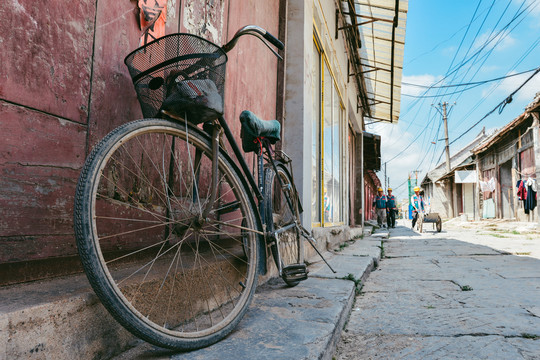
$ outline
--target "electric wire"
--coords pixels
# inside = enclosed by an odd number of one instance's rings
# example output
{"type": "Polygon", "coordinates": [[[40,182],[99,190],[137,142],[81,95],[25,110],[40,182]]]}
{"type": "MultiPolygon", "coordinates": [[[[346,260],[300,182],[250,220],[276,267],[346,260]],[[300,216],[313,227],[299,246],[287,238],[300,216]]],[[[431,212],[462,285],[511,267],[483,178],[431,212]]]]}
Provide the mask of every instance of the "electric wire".
{"type": "Polygon", "coordinates": [[[490,111],[479,120],[476,122],[464,132],[459,136],[450,142],[449,145],[454,143],[461,138],[475,127],[482,121],[498,109],[499,109],[499,115],[503,111],[505,106],[512,101],[513,96],[527,83],[537,74],[540,72],[540,66],[532,75],[515,90],[508,96],[490,111]]]}
{"type": "Polygon", "coordinates": [[[474,82],[470,82],[457,84],[453,84],[437,86],[430,86],[417,84],[407,83],[403,83],[403,84],[416,87],[433,89],[438,88],[449,88],[465,86],[476,85],[481,85],[492,82],[509,78],[531,72],[536,70],[536,68],[535,68],[517,73],[499,77],[491,79],[474,82]]]}

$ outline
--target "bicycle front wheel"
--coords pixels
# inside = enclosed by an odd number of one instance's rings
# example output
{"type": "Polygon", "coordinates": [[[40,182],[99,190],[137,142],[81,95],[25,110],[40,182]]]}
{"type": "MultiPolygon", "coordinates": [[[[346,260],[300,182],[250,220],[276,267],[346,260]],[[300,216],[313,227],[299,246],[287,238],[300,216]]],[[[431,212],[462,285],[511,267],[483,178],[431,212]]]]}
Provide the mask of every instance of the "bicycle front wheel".
{"type": "Polygon", "coordinates": [[[74,220],[77,244],[82,262],[92,287],[108,311],[127,329],[137,336],[153,344],[166,348],[187,350],[207,346],[226,336],[238,323],[247,309],[256,287],[258,254],[257,239],[261,231],[253,199],[249,194],[236,167],[223,151],[218,151],[217,187],[212,185],[212,149],[208,136],[192,126],[161,119],[143,119],[126,124],[113,131],[97,145],[88,157],[77,186],[74,220]],[[218,192],[207,218],[201,216],[210,200],[213,188],[218,192]]]}
{"type": "MultiPolygon", "coordinates": [[[[300,221],[298,195],[287,168],[281,163],[276,162],[277,174],[271,166],[267,167],[265,178],[265,191],[266,211],[267,217],[266,221],[270,231],[277,231],[278,233],[274,241],[271,246],[271,250],[277,267],[285,268],[291,265],[303,264],[303,243],[298,228],[292,225],[300,221]]],[[[282,279],[290,286],[296,286],[300,281],[290,279],[282,272],[282,279]]]]}

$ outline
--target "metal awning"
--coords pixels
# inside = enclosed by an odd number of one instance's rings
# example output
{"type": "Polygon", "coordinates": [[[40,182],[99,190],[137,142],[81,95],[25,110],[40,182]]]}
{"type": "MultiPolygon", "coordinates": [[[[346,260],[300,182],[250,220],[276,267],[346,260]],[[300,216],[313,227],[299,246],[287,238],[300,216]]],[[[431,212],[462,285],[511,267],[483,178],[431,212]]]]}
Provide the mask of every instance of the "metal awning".
{"type": "Polygon", "coordinates": [[[339,29],[355,29],[355,37],[358,36],[357,46],[355,55],[360,63],[358,67],[353,61],[353,75],[361,75],[361,81],[365,87],[365,99],[363,99],[362,104],[366,120],[391,122],[396,124],[399,118],[403,60],[405,36],[406,19],[408,8],[408,0],[348,0],[341,2],[341,12],[344,18],[344,24],[339,29]]]}

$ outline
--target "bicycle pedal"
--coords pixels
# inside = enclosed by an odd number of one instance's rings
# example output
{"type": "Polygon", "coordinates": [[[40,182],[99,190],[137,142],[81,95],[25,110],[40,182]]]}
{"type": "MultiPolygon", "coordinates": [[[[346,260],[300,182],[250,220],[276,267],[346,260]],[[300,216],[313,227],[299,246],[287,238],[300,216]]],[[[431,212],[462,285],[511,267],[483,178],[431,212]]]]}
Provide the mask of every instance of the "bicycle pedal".
{"type": "Polygon", "coordinates": [[[308,277],[308,272],[309,272],[306,265],[304,264],[294,264],[283,267],[282,272],[284,278],[288,281],[302,281],[307,279],[308,277]]]}

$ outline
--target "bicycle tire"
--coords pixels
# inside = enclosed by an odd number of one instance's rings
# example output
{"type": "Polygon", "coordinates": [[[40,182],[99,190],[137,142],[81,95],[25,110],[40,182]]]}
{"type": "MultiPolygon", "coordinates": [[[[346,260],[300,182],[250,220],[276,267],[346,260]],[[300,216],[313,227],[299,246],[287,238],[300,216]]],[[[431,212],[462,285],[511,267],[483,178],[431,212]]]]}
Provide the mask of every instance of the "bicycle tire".
{"type": "MultiPolygon", "coordinates": [[[[270,232],[277,230],[290,224],[296,219],[300,222],[300,217],[298,204],[298,194],[288,170],[284,164],[276,162],[277,175],[281,178],[284,188],[282,188],[277,178],[273,167],[267,166],[265,173],[265,203],[266,223],[270,232]],[[287,195],[293,208],[292,211],[286,199],[287,195]]],[[[300,264],[304,262],[303,244],[298,227],[294,227],[278,235],[271,244],[271,249],[276,266],[284,267],[295,264],[300,264]]],[[[292,281],[287,279],[283,274],[282,278],[289,287],[297,286],[300,281],[292,281]]]]}
{"type": "Polygon", "coordinates": [[[205,200],[209,200],[211,184],[210,177],[212,152],[209,137],[196,127],[163,119],[143,119],[124,124],[111,132],[93,149],[86,161],[77,185],[74,212],[74,223],[77,245],[84,269],[91,285],[104,306],[119,323],[136,336],[152,344],[175,350],[191,350],[207,346],[218,341],[231,332],[245,314],[257,286],[258,238],[261,231],[255,203],[236,166],[224,151],[218,151],[218,195],[208,219],[200,219],[205,200]]]}

